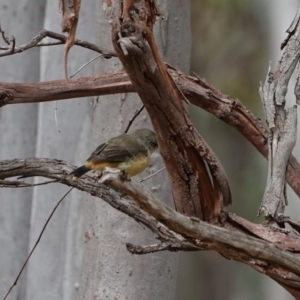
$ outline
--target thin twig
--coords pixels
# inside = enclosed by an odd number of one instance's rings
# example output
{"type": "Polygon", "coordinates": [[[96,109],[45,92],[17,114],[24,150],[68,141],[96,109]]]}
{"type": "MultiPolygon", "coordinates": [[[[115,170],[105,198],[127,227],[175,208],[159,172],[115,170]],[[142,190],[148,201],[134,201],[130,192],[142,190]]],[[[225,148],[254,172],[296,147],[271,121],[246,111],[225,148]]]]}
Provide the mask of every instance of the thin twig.
{"type": "Polygon", "coordinates": [[[144,178],[139,181],[140,183],[147,180],[148,179],[159,173],[166,168],[164,167],[160,169],[152,174],[151,174],[148,176],[144,178]]]}
{"type": "Polygon", "coordinates": [[[60,133],[60,131],[58,127],[57,111],[57,99],[55,102],[55,121],[56,127],[58,132],[60,133]]]}
{"type": "Polygon", "coordinates": [[[12,36],[9,41],[11,46],[10,49],[10,53],[13,54],[15,50],[15,42],[16,44],[15,38],[16,37],[12,36]]]}
{"type": "Polygon", "coordinates": [[[102,57],[102,54],[99,55],[90,60],[79,68],[75,73],[70,76],[70,80],[72,78],[77,74],[85,67],[92,62],[100,57],[102,57]]]}
{"type": "Polygon", "coordinates": [[[60,45],[64,44],[62,42],[58,41],[56,42],[52,42],[44,43],[42,42],[37,44],[36,47],[52,46],[60,45]]]}
{"type": "MultiPolygon", "coordinates": [[[[132,254],[142,255],[145,254],[153,253],[161,251],[166,251],[166,250],[175,252],[180,250],[182,251],[183,249],[182,244],[178,243],[174,243],[167,241],[169,242],[163,242],[158,244],[146,245],[134,245],[130,243],[126,243],[126,247],[128,251],[132,254]]],[[[189,243],[184,250],[187,251],[197,251],[201,250],[201,247],[193,246],[192,247],[189,243]]]]}
{"type": "MultiPolygon", "coordinates": [[[[12,39],[13,45],[13,47],[6,47],[6,48],[2,46],[1,49],[5,49],[4,51],[0,53],[0,57],[14,54],[23,52],[31,48],[38,46],[47,46],[50,44],[48,43],[40,43],[45,37],[49,37],[58,40],[63,44],[64,44],[67,38],[65,35],[50,31],[43,29],[34,37],[28,42],[22,46],[16,47],[14,45],[15,42],[12,39]],[[12,51],[13,48],[13,53],[12,51]]],[[[116,56],[115,52],[110,50],[99,47],[96,45],[87,41],[83,41],[78,39],[76,39],[74,43],[75,45],[83,47],[99,53],[105,58],[108,59],[112,57],[116,57],[116,56]]],[[[1,29],[2,37],[3,35],[2,31],[1,29]]]]}
{"type": "Polygon", "coordinates": [[[132,124],[139,114],[143,111],[144,107],[144,105],[142,105],[140,109],[135,112],[133,117],[132,118],[129,122],[124,132],[125,133],[127,133],[130,128],[132,124]]]}
{"type": "Polygon", "coordinates": [[[34,246],[30,252],[26,260],[21,269],[14,282],[3,299],[4,300],[6,299],[12,290],[15,285],[17,285],[17,283],[22,273],[30,258],[38,244],[48,224],[54,213],[58,207],[68,194],[72,191],[74,187],[71,187],[59,201],[54,208],[51,213],[43,227],[37,240],[34,246]]]}
{"type": "Polygon", "coordinates": [[[3,29],[2,31],[1,25],[0,23],[0,32],[2,36],[2,38],[7,45],[10,45],[10,41],[9,40],[5,35],[5,31],[3,29]]]}
{"type": "Polygon", "coordinates": [[[21,181],[15,180],[17,181],[1,180],[0,178],[0,187],[2,187],[11,188],[9,187],[17,188],[32,187],[46,185],[51,183],[58,182],[58,180],[45,181],[45,182],[33,184],[23,182],[25,181],[21,181]]]}
{"type": "Polygon", "coordinates": [[[7,50],[6,52],[11,54],[13,54],[15,50],[15,38],[13,35],[9,40],[5,35],[5,31],[2,30],[1,25],[0,23],[0,32],[2,36],[2,38],[7,45],[8,45],[7,50]]]}

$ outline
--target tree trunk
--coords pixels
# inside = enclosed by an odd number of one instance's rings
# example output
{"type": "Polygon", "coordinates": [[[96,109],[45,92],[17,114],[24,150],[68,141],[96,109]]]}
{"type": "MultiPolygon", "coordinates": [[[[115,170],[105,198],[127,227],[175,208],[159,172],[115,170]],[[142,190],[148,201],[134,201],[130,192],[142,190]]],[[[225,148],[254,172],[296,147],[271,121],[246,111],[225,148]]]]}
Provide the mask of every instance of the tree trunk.
{"type": "MultiPolygon", "coordinates": [[[[73,191],[63,202],[52,218],[40,242],[29,263],[27,271],[27,288],[26,299],[30,300],[37,299],[74,299],[78,289],[84,241],[84,217],[85,195],[77,191],[73,191]]],[[[78,99],[78,100],[57,103],[57,127],[55,120],[55,103],[40,103],[38,110],[37,137],[37,144],[35,156],[58,158],[77,164],[82,163],[89,154],[92,108],[89,100],[78,99]]],[[[34,188],[31,220],[30,227],[30,250],[33,246],[41,230],[53,208],[66,192],[69,189],[59,183],[34,188]]],[[[46,47],[41,50],[41,81],[64,78],[63,58],[64,54],[64,46],[46,47]]],[[[81,7],[77,38],[94,41],[94,34],[95,18],[93,18],[94,4],[91,0],[81,7]]],[[[60,33],[61,14],[59,14],[57,1],[47,1],[44,25],[40,25],[37,31],[44,27],[60,33]]],[[[70,75],[95,55],[90,52],[73,47],[70,52],[68,62],[68,67],[70,75]]],[[[79,73],[79,75],[93,75],[93,64],[79,73]]],[[[39,179],[35,181],[40,183],[44,179],[39,179]]],[[[35,34],[31,32],[31,37],[35,34]]]]}
{"type": "MultiPolygon", "coordinates": [[[[92,199],[86,215],[89,224],[87,232],[89,239],[86,245],[82,279],[84,285],[80,293],[82,299],[105,299],[125,298],[132,299],[175,299],[178,262],[178,254],[168,252],[151,254],[142,256],[131,255],[126,249],[126,242],[145,245],[157,242],[151,233],[133,220],[117,211],[98,199],[92,199]]],[[[187,72],[189,68],[190,52],[190,8],[185,1],[160,1],[159,6],[161,17],[155,28],[156,38],[165,61],[187,72]]],[[[94,101],[93,143],[95,147],[113,136],[123,133],[129,121],[142,104],[137,95],[129,94],[125,95],[105,96],[94,101]]],[[[158,197],[170,205],[173,205],[172,195],[168,181],[166,172],[163,171],[144,182],[158,197]]],[[[103,47],[112,48],[111,41],[111,26],[107,22],[105,9],[99,0],[98,21],[98,44],[103,47]]],[[[115,58],[108,61],[102,60],[98,62],[97,73],[120,71],[122,67],[115,58]]],[[[129,129],[151,127],[150,119],[144,110],[129,129]]],[[[151,168],[134,179],[143,178],[162,167],[161,159],[158,153],[154,153],[151,168]]]]}

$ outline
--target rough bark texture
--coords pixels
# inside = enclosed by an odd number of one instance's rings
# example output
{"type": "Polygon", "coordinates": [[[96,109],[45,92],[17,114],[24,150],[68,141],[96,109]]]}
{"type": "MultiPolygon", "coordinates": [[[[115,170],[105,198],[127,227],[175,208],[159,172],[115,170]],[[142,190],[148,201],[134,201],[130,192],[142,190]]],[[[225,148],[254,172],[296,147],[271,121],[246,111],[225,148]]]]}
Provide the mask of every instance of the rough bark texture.
{"type": "Polygon", "coordinates": [[[284,211],[284,206],[286,203],[286,170],[288,161],[296,142],[297,116],[297,110],[296,106],[286,109],[285,108],[286,99],[285,99],[288,89],[288,84],[297,64],[299,63],[300,52],[299,48],[300,42],[300,8],[298,11],[292,23],[287,31],[288,36],[282,44],[281,49],[285,48],[280,62],[274,74],[269,70],[266,82],[261,86],[260,91],[261,98],[263,102],[269,130],[269,165],[268,180],[263,201],[260,208],[260,212],[263,212],[266,217],[273,217],[284,211]]]}
{"type": "MultiPolygon", "coordinates": [[[[291,24],[297,10],[299,3],[297,0],[291,0],[287,6],[285,1],[276,0],[267,2],[267,20],[266,27],[268,36],[269,52],[269,58],[272,63],[272,70],[275,70],[278,63],[282,55],[282,51],[280,48],[281,44],[287,36],[286,30],[288,29],[291,24]]],[[[288,295],[278,286],[273,284],[264,278],[262,280],[262,285],[264,288],[264,292],[267,296],[267,300],[276,299],[285,299],[289,300],[294,299],[293,297],[288,295]]],[[[288,204],[285,208],[285,214],[294,220],[299,220],[300,211],[299,202],[299,197],[295,194],[287,186],[287,192],[288,204]]],[[[293,87],[295,82],[293,76],[290,81],[289,88],[286,98],[286,107],[292,107],[295,103],[295,98],[293,94],[293,87]]],[[[297,142],[295,148],[294,146],[293,154],[299,162],[300,146],[299,142],[300,138],[299,122],[298,121],[297,130],[297,142]]],[[[261,78],[264,79],[265,75],[261,78]]]]}
{"type": "MultiPolygon", "coordinates": [[[[123,177],[119,178],[119,172],[108,172],[101,181],[118,190],[114,192],[97,182],[97,175],[89,173],[83,176],[80,180],[74,181],[67,176],[74,167],[62,161],[47,159],[32,158],[24,160],[12,160],[2,161],[0,165],[0,179],[6,179],[9,184],[8,178],[18,176],[28,177],[33,176],[41,176],[57,180],[61,183],[74,187],[102,199],[113,207],[130,216],[137,221],[142,223],[153,231],[164,244],[135,247],[128,244],[128,249],[134,253],[140,254],[164,250],[184,250],[188,251],[201,250],[213,250],[221,253],[224,257],[245,263],[258,271],[268,275],[290,292],[294,297],[299,297],[300,276],[299,240],[298,236],[293,236],[286,231],[259,224],[254,224],[231,213],[222,213],[222,227],[209,224],[196,218],[184,216],[163,203],[146,188],[134,180],[128,182],[123,177]],[[119,192],[120,189],[129,194],[138,204],[134,205],[132,201],[119,192]]],[[[94,240],[92,226],[91,231],[87,231],[85,237],[88,244],[94,240]]],[[[127,236],[126,241],[132,241],[135,237],[127,236]]],[[[95,290],[96,295],[101,295],[101,291],[95,290]]],[[[105,255],[103,244],[101,254],[105,255]]],[[[94,267],[89,264],[89,268],[94,267]]],[[[107,208],[106,213],[110,211],[107,208]]]]}
{"type": "Polygon", "coordinates": [[[178,211],[190,215],[197,216],[204,220],[217,220],[223,205],[231,204],[231,196],[225,172],[213,152],[197,132],[190,121],[182,101],[182,94],[168,73],[158,51],[153,35],[152,28],[154,24],[157,10],[154,3],[150,1],[144,1],[133,3],[129,1],[126,6],[121,7],[121,12],[115,11],[110,15],[113,21],[112,37],[115,49],[149,114],[156,133],[163,159],[171,181],[175,205],[178,211]]]}
{"type": "MultiPolygon", "coordinates": [[[[224,94],[216,89],[211,85],[199,78],[187,75],[173,68],[169,68],[168,70],[177,85],[181,90],[187,99],[193,104],[209,112],[238,131],[267,159],[268,155],[267,129],[260,119],[254,116],[239,100],[224,94]]],[[[2,105],[22,103],[31,103],[67,99],[74,97],[105,95],[113,93],[125,93],[134,92],[135,89],[125,72],[116,74],[106,74],[86,77],[70,80],[68,86],[65,85],[65,80],[61,80],[39,83],[24,84],[0,82],[0,107],[2,101],[2,105]]],[[[300,197],[300,165],[293,155],[290,156],[287,172],[287,181],[296,194],[300,197]]]]}
{"type": "Polygon", "coordinates": [[[74,44],[76,36],[76,31],[78,23],[81,0],[59,0],[60,7],[62,14],[62,20],[61,24],[62,32],[66,32],[68,33],[68,37],[65,43],[64,67],[65,71],[65,77],[67,81],[68,79],[68,75],[67,64],[68,54],[71,48],[74,44]]]}

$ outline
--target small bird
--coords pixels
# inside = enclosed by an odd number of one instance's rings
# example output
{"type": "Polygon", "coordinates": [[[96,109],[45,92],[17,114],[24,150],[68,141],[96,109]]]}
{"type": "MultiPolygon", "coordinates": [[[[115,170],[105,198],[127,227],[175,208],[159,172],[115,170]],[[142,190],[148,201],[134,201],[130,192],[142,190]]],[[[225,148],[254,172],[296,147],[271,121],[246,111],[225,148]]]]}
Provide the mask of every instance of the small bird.
{"type": "Polygon", "coordinates": [[[158,144],[154,132],[148,129],[139,129],[129,133],[125,133],[112,138],[105,143],[101,144],[91,155],[83,166],[77,168],[69,174],[74,181],[90,170],[95,170],[102,171],[106,167],[116,168],[121,170],[125,170],[130,176],[134,176],[142,172],[149,166],[152,153],[158,148],[158,144]]]}

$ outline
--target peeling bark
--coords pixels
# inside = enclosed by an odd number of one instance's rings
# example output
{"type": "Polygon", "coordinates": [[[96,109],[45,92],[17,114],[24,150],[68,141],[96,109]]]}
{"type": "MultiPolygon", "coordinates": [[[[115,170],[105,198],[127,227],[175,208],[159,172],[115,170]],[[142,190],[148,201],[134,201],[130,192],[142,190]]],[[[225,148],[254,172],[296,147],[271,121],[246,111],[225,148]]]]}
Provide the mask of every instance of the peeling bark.
{"type": "Polygon", "coordinates": [[[216,156],[197,132],[189,118],[182,102],[182,96],[181,92],[167,71],[166,67],[161,58],[154,40],[152,29],[155,19],[156,8],[152,1],[141,1],[133,3],[127,1],[126,6],[122,7],[121,17],[115,18],[112,28],[112,37],[115,50],[148,112],[155,130],[163,159],[171,181],[175,204],[178,211],[192,216],[197,216],[204,220],[217,221],[223,206],[231,204],[231,195],[226,175],[216,156]]]}
{"type": "Polygon", "coordinates": [[[61,21],[62,32],[67,32],[68,34],[65,44],[64,66],[65,72],[65,77],[68,81],[67,62],[68,54],[70,49],[74,44],[76,35],[76,31],[79,18],[79,15],[81,0],[59,0],[60,9],[62,12],[62,23],[61,21]]]}
{"type": "Polygon", "coordinates": [[[274,74],[271,71],[271,65],[266,80],[260,89],[260,94],[263,104],[269,129],[268,140],[269,153],[268,156],[269,163],[268,178],[264,196],[259,212],[264,214],[268,218],[273,218],[284,212],[284,208],[287,203],[286,194],[286,172],[289,159],[296,142],[297,116],[297,106],[286,109],[285,106],[286,101],[285,97],[288,90],[288,84],[297,64],[299,63],[300,53],[300,7],[298,7],[298,11],[288,31],[289,35],[280,48],[285,48],[282,57],[274,74]]]}
{"type": "MultiPolygon", "coordinates": [[[[238,131],[267,159],[268,155],[267,129],[260,119],[256,117],[238,100],[224,94],[216,89],[210,84],[199,78],[187,75],[169,66],[168,70],[177,85],[181,90],[186,98],[193,104],[209,112],[238,131]]],[[[122,93],[128,93],[136,91],[129,78],[125,73],[119,73],[115,74],[106,74],[69,80],[69,84],[65,85],[65,80],[60,80],[37,83],[0,83],[0,107],[8,104],[29,103],[69,99],[79,97],[103,95],[122,93]]],[[[291,154],[287,170],[287,181],[296,194],[300,197],[300,166],[295,157],[291,154]]]]}

